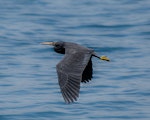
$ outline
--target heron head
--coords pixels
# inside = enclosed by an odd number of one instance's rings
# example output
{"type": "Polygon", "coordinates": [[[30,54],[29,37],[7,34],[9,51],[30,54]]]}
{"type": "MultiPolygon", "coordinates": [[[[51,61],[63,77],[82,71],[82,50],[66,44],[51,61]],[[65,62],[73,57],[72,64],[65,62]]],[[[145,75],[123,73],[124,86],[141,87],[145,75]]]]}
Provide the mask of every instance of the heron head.
{"type": "Polygon", "coordinates": [[[44,45],[49,45],[54,46],[54,51],[58,53],[65,54],[64,42],[60,41],[61,42],[46,42],[40,43],[44,45]]]}

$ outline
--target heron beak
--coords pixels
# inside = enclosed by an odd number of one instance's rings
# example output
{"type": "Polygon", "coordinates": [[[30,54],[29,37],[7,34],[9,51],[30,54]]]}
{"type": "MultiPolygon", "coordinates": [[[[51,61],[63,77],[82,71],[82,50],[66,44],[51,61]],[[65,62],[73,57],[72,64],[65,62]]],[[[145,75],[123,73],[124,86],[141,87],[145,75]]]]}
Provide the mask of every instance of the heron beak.
{"type": "Polygon", "coordinates": [[[55,44],[55,42],[43,42],[40,44],[45,45],[50,45],[54,46],[55,44]]]}
{"type": "Polygon", "coordinates": [[[109,61],[111,60],[106,56],[102,56],[101,55],[100,60],[109,61]]]}

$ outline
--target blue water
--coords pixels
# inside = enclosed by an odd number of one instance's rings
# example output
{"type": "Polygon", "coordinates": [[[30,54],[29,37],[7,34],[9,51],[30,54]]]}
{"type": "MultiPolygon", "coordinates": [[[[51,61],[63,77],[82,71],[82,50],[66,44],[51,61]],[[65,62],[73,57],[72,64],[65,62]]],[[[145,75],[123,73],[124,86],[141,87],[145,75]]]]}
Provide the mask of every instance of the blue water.
{"type": "Polygon", "coordinates": [[[71,120],[69,119],[78,120],[121,120],[125,119],[142,120],[150,120],[150,35],[150,0],[101,0],[14,0],[0,0],[0,120],[71,120]],[[65,104],[60,92],[56,71],[56,64],[61,60],[63,56],[55,53],[51,47],[42,45],[39,43],[46,41],[61,41],[66,41],[75,42],[84,46],[92,48],[100,55],[108,55],[112,62],[106,62],[100,61],[95,58],[92,59],[94,72],[92,81],[86,84],[81,84],[80,95],[78,101],[72,104],[65,104]]]}

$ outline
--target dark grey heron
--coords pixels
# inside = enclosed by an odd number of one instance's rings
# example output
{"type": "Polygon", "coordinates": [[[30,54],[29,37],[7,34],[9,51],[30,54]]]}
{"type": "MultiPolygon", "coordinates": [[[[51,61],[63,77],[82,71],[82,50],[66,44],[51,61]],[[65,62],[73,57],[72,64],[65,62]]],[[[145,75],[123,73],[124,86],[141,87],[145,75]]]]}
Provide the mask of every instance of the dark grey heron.
{"type": "Polygon", "coordinates": [[[102,60],[109,61],[111,61],[106,56],[102,56],[100,57],[96,55],[93,49],[87,48],[75,43],[68,42],[64,42],[60,41],[62,42],[43,42],[42,44],[46,45],[50,45],[54,46],[54,51],[56,51],[58,53],[65,54],[63,59],[58,63],[56,67],[57,71],[59,84],[61,91],[63,97],[66,103],[70,103],[76,101],[79,96],[80,84],[82,82],[89,82],[92,78],[93,69],[92,68],[92,62],[91,60],[92,56],[96,57],[102,60]]]}

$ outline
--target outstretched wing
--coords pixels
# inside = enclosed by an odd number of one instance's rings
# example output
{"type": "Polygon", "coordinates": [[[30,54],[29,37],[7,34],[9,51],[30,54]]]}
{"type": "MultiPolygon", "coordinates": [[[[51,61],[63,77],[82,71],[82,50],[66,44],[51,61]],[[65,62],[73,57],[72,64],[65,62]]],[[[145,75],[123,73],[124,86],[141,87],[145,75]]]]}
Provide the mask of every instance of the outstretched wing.
{"type": "Polygon", "coordinates": [[[88,63],[91,58],[92,52],[88,52],[90,51],[86,52],[75,52],[71,54],[65,54],[64,58],[57,64],[57,71],[59,83],[63,97],[66,103],[70,103],[76,101],[77,99],[78,96],[79,98],[80,83],[82,80],[82,76],[83,72],[86,67],[88,63]]]}

